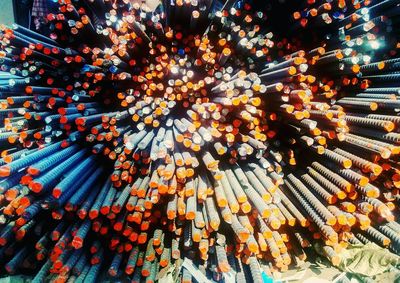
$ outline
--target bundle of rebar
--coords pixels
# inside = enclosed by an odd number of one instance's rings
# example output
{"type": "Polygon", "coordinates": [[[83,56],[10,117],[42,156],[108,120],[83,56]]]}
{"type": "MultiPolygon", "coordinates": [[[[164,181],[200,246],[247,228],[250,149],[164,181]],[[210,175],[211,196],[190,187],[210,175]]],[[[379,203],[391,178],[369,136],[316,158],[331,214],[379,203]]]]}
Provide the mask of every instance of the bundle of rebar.
{"type": "Polygon", "coordinates": [[[0,204],[0,258],[6,273],[34,273],[34,282],[92,282],[107,277],[128,279],[133,282],[155,282],[176,266],[175,277],[184,282],[193,282],[195,274],[192,269],[180,266],[188,260],[200,274],[217,281],[233,277],[238,282],[263,282],[263,273],[270,275],[276,270],[284,271],[307,258],[306,249],[313,246],[334,265],[340,264],[340,252],[348,246],[373,242],[396,253],[400,251],[399,197],[400,179],[400,127],[399,38],[400,6],[397,0],[372,1],[300,1],[296,4],[273,0],[268,5],[248,0],[182,0],[162,1],[155,9],[129,0],[58,0],[58,11],[46,15],[49,36],[40,34],[18,25],[1,26],[0,37],[0,204]]]}

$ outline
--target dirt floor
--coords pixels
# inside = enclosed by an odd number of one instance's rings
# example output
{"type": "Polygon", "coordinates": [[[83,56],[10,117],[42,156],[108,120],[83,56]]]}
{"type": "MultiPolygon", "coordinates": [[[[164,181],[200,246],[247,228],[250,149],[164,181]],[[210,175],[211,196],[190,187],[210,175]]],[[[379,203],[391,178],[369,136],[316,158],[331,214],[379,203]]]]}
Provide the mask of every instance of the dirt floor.
{"type": "Polygon", "coordinates": [[[392,283],[390,282],[400,283],[400,270],[394,270],[390,272],[386,272],[382,274],[377,276],[374,279],[370,278],[365,278],[353,275],[349,273],[343,272],[338,269],[334,267],[319,266],[314,264],[308,264],[307,268],[293,269],[288,271],[280,274],[276,274],[275,278],[276,282],[305,283],[365,283],[374,283],[372,282],[381,283],[392,283]]]}

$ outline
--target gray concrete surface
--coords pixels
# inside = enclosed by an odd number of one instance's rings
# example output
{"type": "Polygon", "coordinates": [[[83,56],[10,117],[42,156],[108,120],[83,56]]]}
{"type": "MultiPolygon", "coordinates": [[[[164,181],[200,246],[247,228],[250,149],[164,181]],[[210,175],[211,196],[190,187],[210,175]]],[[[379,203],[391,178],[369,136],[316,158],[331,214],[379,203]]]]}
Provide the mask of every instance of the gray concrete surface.
{"type": "Polygon", "coordinates": [[[10,24],[14,22],[14,16],[13,9],[12,0],[0,0],[0,24],[10,24]]]}

